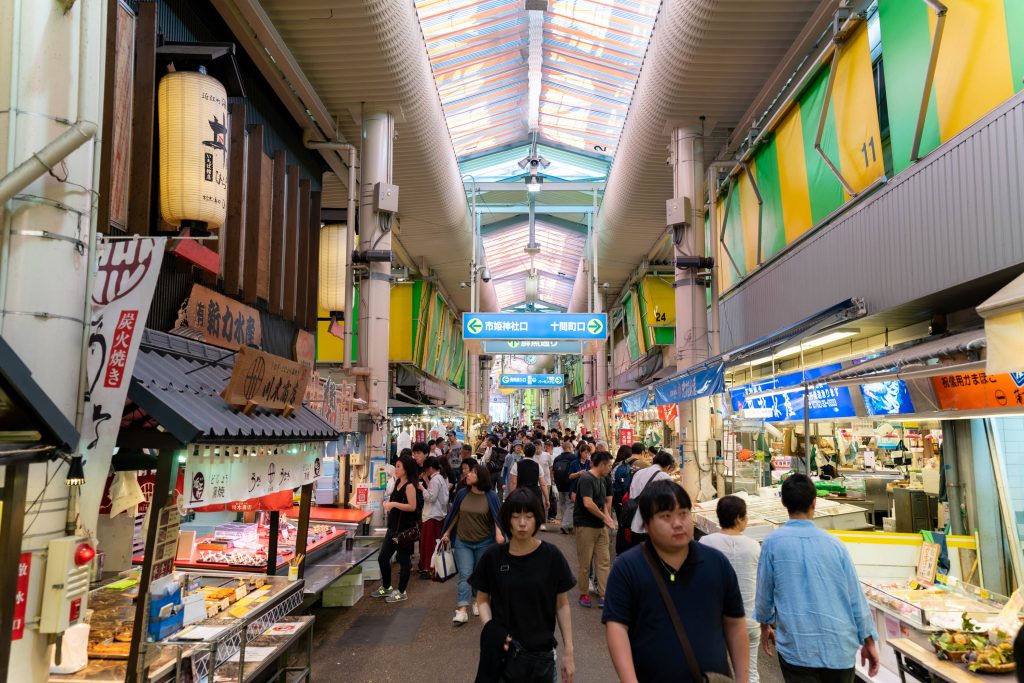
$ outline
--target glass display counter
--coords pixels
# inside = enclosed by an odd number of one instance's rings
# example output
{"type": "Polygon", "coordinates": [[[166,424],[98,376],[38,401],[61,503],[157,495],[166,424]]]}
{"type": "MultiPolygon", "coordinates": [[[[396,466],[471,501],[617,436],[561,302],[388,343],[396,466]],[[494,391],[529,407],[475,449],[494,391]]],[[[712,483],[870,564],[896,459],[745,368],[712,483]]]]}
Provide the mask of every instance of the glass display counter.
{"type": "Polygon", "coordinates": [[[920,631],[960,630],[964,614],[982,629],[987,628],[1007,602],[1007,598],[970,586],[959,584],[955,587],[940,585],[912,588],[908,581],[888,581],[873,579],[861,579],[863,590],[870,604],[897,618],[904,623],[920,631]]]}

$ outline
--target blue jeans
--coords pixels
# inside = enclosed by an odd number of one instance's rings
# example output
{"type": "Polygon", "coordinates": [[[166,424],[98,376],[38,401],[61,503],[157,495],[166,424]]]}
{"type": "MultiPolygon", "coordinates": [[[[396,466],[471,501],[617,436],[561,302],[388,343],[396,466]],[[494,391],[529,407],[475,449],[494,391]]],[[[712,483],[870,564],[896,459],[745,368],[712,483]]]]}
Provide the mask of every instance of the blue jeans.
{"type": "Polygon", "coordinates": [[[471,598],[476,596],[477,591],[470,586],[469,579],[473,572],[477,563],[487,549],[496,542],[493,536],[475,543],[471,543],[464,541],[456,535],[453,545],[453,549],[458,570],[457,595],[457,607],[464,607],[469,606],[471,598]]]}

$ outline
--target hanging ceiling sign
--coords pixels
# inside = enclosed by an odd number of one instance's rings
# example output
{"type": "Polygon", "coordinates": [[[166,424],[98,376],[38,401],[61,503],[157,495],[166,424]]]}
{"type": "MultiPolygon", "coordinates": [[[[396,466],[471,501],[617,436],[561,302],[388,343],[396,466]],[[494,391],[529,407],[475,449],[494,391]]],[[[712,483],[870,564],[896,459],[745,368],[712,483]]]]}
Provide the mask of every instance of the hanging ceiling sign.
{"type": "Polygon", "coordinates": [[[914,413],[914,406],[906,382],[897,379],[893,380],[864,384],[860,386],[866,411],[869,416],[907,415],[914,413]]]}
{"type": "Polygon", "coordinates": [[[564,385],[564,376],[557,374],[501,374],[499,380],[500,386],[504,388],[538,388],[561,387],[564,385]]]}
{"type": "Polygon", "coordinates": [[[655,398],[654,405],[662,405],[679,403],[689,401],[719,393],[724,392],[724,364],[720,362],[708,367],[702,367],[690,370],[679,376],[668,380],[654,387],[655,398]]]}
{"type": "Polygon", "coordinates": [[[646,388],[640,391],[622,396],[621,403],[623,413],[628,414],[636,413],[646,409],[650,406],[651,402],[650,390],[646,388]]]}
{"type": "Polygon", "coordinates": [[[467,340],[504,340],[521,341],[530,340],[601,341],[607,337],[607,317],[605,313],[582,314],[542,313],[463,313],[463,337],[467,340]]]}
{"type": "Polygon", "coordinates": [[[238,353],[229,383],[220,396],[228,403],[239,408],[247,413],[257,407],[288,412],[300,408],[312,373],[311,369],[283,358],[243,346],[238,353]]]}
{"type": "Polygon", "coordinates": [[[510,341],[482,341],[483,352],[489,354],[511,354],[516,355],[528,353],[555,354],[580,354],[584,351],[582,342],[576,341],[514,340],[510,341]]]}
{"type": "MultiPolygon", "coordinates": [[[[839,371],[842,367],[839,363],[781,376],[761,382],[750,384],[730,390],[734,410],[744,417],[781,422],[804,420],[804,390],[801,383],[839,371]]],[[[856,416],[849,387],[834,387],[821,383],[808,386],[808,419],[832,419],[856,416]]]]}
{"type": "Polygon", "coordinates": [[[983,371],[939,376],[931,378],[939,406],[943,410],[967,410],[1013,408],[1020,409],[1024,404],[1024,371],[1006,374],[989,374],[983,371]]]}
{"type": "Polygon", "coordinates": [[[187,494],[187,506],[193,508],[248,500],[292,489],[313,482],[320,476],[322,461],[321,449],[294,445],[275,449],[263,448],[263,454],[251,455],[255,450],[250,447],[227,446],[216,448],[206,448],[207,453],[213,452],[218,454],[192,455],[186,459],[184,481],[187,494]]]}

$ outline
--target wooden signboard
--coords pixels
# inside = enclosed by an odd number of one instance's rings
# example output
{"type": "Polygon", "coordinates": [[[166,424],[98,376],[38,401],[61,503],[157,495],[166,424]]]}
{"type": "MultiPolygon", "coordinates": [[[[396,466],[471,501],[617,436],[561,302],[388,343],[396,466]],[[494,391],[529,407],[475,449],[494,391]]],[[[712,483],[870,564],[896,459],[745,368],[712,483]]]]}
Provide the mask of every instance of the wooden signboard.
{"type": "Polygon", "coordinates": [[[185,327],[201,335],[201,339],[207,343],[223,348],[234,350],[252,344],[259,345],[261,341],[261,327],[259,314],[257,310],[198,284],[193,286],[183,318],[178,321],[179,327],[185,327]]]}
{"type": "Polygon", "coordinates": [[[315,363],[316,357],[316,340],[313,334],[307,331],[300,329],[297,333],[295,341],[295,360],[305,367],[312,368],[315,363]]]}
{"type": "Polygon", "coordinates": [[[312,370],[292,361],[247,347],[243,347],[239,350],[229,383],[221,395],[226,402],[242,409],[246,414],[258,407],[281,411],[287,414],[300,407],[307,390],[312,370]]]}

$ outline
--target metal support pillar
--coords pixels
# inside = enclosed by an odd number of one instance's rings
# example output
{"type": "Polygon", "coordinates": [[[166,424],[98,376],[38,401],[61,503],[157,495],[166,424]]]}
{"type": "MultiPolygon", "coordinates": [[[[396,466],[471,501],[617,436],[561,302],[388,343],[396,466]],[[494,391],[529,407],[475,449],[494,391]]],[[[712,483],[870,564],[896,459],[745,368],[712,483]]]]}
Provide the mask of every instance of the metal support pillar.
{"type": "MultiPolygon", "coordinates": [[[[706,251],[702,212],[697,208],[703,205],[703,132],[700,126],[675,128],[672,133],[670,155],[673,173],[673,197],[688,198],[694,210],[687,224],[680,228],[673,228],[674,257],[704,256],[706,251]]],[[[705,288],[693,270],[676,268],[675,272],[676,342],[676,369],[682,371],[708,358],[708,331],[705,288]]],[[[715,495],[710,480],[711,465],[707,449],[710,436],[710,400],[706,398],[679,404],[681,463],[683,470],[682,483],[694,501],[715,495]]]]}
{"type": "Polygon", "coordinates": [[[469,352],[468,358],[467,405],[468,412],[478,414],[483,412],[480,407],[480,364],[478,353],[469,352]]]}
{"type": "MultiPolygon", "coordinates": [[[[272,576],[277,573],[278,541],[280,530],[280,512],[276,510],[269,512],[268,546],[266,574],[272,576]]],[[[295,548],[298,549],[298,544],[295,548]]]]}
{"type": "MultiPolygon", "coordinates": [[[[380,419],[386,415],[389,390],[389,364],[390,262],[370,262],[368,266],[368,274],[359,287],[359,365],[369,369],[367,381],[367,402],[371,414],[380,419]]],[[[375,211],[373,198],[375,184],[392,182],[392,149],[394,137],[394,119],[390,112],[366,107],[362,119],[362,135],[360,199],[360,248],[364,251],[390,251],[392,234],[390,227],[391,216],[375,211]]],[[[386,458],[387,430],[374,428],[369,432],[367,441],[369,458],[386,458]]]]}
{"type": "MultiPolygon", "coordinates": [[[[300,499],[298,524],[295,547],[297,553],[306,554],[305,550],[308,545],[308,531],[310,519],[310,511],[315,483],[303,484],[300,490],[300,499]]],[[[307,564],[305,556],[298,569],[300,579],[304,577],[304,571],[307,564]]]]}
{"type": "Polygon", "coordinates": [[[492,357],[487,355],[479,356],[481,380],[481,395],[480,402],[481,408],[480,412],[485,415],[490,415],[490,382],[492,363],[492,357]]]}

